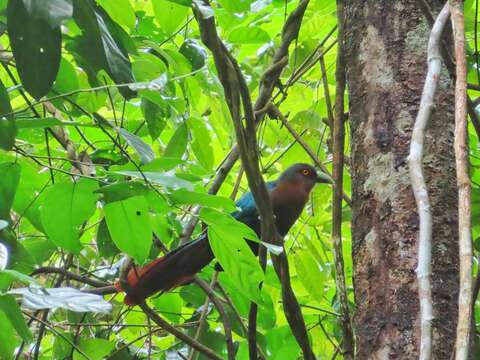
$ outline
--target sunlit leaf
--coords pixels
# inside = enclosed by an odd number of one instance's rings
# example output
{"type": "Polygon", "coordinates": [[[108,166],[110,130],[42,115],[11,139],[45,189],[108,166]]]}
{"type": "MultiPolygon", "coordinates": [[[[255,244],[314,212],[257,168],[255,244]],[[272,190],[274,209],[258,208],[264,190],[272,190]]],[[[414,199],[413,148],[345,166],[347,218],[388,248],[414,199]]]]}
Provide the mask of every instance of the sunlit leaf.
{"type": "Polygon", "coordinates": [[[11,324],[24,341],[28,343],[32,341],[33,337],[31,332],[27,325],[19,307],[13,296],[9,295],[2,295],[0,298],[0,309],[8,319],[11,324]]]}
{"type": "Polygon", "coordinates": [[[122,128],[115,128],[118,133],[122,135],[129,145],[133,147],[141,159],[142,163],[148,163],[152,161],[155,157],[154,153],[150,146],[144,142],[141,138],[133,134],[122,128]]]}
{"type": "Polygon", "coordinates": [[[135,196],[121,201],[117,201],[109,203],[104,208],[106,221],[112,240],[119,249],[133,257],[139,263],[144,262],[149,254],[152,243],[152,230],[148,214],[148,205],[146,199],[142,196],[135,196]]]}
{"type": "Polygon", "coordinates": [[[9,97],[7,92],[2,82],[0,80],[0,148],[4,150],[11,150],[15,142],[15,137],[17,133],[17,128],[15,123],[13,119],[12,110],[9,97]]]}
{"type": "Polygon", "coordinates": [[[51,241],[63,248],[74,253],[79,253],[81,246],[79,239],[81,224],[89,218],[95,210],[98,196],[93,192],[98,186],[95,181],[83,179],[75,183],[61,183],[53,185],[46,194],[41,212],[42,223],[45,230],[51,241]]]}

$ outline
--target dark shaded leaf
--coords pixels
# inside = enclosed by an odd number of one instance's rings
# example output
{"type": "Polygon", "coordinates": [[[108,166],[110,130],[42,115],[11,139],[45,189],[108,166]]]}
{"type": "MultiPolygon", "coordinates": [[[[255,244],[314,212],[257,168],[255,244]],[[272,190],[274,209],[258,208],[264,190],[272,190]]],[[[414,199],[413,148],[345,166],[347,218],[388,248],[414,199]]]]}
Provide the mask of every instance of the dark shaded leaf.
{"type": "Polygon", "coordinates": [[[142,98],[142,109],[149,132],[152,140],[156,140],[160,135],[166,125],[166,120],[171,114],[170,105],[165,101],[163,107],[147,99],[142,98]]]}
{"type": "Polygon", "coordinates": [[[17,187],[19,183],[20,178],[21,168],[18,163],[12,163],[8,162],[6,163],[0,163],[0,218],[6,220],[10,219],[10,210],[12,206],[17,187]]]}
{"type": "Polygon", "coordinates": [[[22,0],[9,0],[7,11],[7,18],[8,32],[18,72],[21,80],[24,87],[34,98],[38,99],[48,93],[52,86],[57,74],[59,68],[61,56],[61,32],[59,26],[53,27],[44,19],[35,18],[28,14],[22,0]]]}
{"type": "Polygon", "coordinates": [[[190,39],[187,39],[180,48],[179,52],[183,55],[189,60],[192,65],[192,69],[193,71],[197,70],[201,68],[205,65],[205,61],[207,57],[207,53],[205,49],[201,46],[194,40],[190,39]]]}
{"type": "Polygon", "coordinates": [[[17,128],[13,119],[12,110],[9,97],[7,92],[2,82],[0,80],[0,148],[9,151],[13,146],[15,142],[15,137],[17,133],[17,128]]]}
{"type": "Polygon", "coordinates": [[[22,0],[29,14],[34,18],[43,20],[47,22],[52,28],[60,25],[64,22],[72,17],[73,13],[73,9],[72,0],[22,0]]]}
{"type": "Polygon", "coordinates": [[[115,244],[112,239],[109,232],[105,219],[102,219],[99,225],[97,234],[96,238],[96,242],[100,256],[104,258],[109,258],[117,255],[120,251],[115,244]]]}
{"type": "MultiPolygon", "coordinates": [[[[83,32],[82,38],[79,45],[83,54],[88,59],[94,70],[103,69],[107,72],[116,84],[135,83],[130,62],[127,52],[118,39],[115,39],[109,30],[105,20],[88,0],[74,0],[74,18],[77,23],[83,32]]],[[[127,98],[135,97],[135,93],[127,87],[122,87],[118,90],[127,98]]]]}

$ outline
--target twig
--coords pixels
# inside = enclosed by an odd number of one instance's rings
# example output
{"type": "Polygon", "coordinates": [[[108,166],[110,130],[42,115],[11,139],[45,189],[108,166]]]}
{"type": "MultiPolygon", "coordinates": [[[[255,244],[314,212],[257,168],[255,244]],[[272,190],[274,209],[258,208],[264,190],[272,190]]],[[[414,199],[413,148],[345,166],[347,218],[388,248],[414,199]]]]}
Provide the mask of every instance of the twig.
{"type": "Polygon", "coordinates": [[[425,134],[425,130],[434,108],[434,99],[440,76],[442,64],[440,49],[441,35],[449,17],[449,7],[447,3],[438,16],[432,28],[428,46],[428,69],[419,109],[413,129],[408,160],[411,183],[417,205],[419,219],[418,252],[417,269],[418,289],[420,304],[420,351],[419,360],[429,360],[432,356],[432,326],[433,314],[432,309],[431,272],[432,242],[432,217],[428,191],[422,167],[425,134]]]}
{"type": "Polygon", "coordinates": [[[350,317],[348,303],[348,297],[345,278],[342,243],[342,209],[343,187],[344,147],[345,138],[344,119],[344,96],[346,84],[345,73],[344,32],[344,10],[345,6],[343,0],[337,0],[338,44],[336,66],[336,86],[335,109],[334,120],[332,125],[333,129],[333,169],[332,173],[335,185],[333,188],[332,209],[332,235],[333,251],[335,267],[335,280],[340,307],[342,328],[343,342],[342,348],[345,360],[351,360],[354,356],[354,345],[353,332],[350,317]]]}
{"type": "Polygon", "coordinates": [[[459,310],[457,327],[456,350],[456,360],[467,360],[470,344],[470,334],[472,311],[472,249],[471,226],[471,189],[469,173],[468,148],[468,134],[466,118],[467,107],[466,90],[467,68],[465,49],[465,27],[463,9],[463,1],[455,0],[449,0],[450,6],[455,46],[456,72],[455,97],[455,139],[454,144],[456,164],[457,186],[458,190],[459,232],[460,285],[459,296],[459,310]]]}
{"type": "Polygon", "coordinates": [[[49,266],[44,266],[46,267],[41,267],[34,270],[31,274],[31,276],[42,274],[52,274],[50,273],[60,274],[64,275],[66,278],[74,280],[92,286],[97,287],[104,287],[108,285],[108,283],[102,281],[96,280],[89,278],[83,276],[69,271],[65,269],[49,266]]]}

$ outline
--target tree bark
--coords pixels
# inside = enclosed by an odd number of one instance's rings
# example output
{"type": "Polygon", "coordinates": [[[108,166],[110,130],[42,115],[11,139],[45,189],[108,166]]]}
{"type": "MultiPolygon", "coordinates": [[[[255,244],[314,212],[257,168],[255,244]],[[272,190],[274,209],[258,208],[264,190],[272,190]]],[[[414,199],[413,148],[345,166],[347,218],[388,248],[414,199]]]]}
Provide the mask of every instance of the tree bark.
{"type": "MultiPolygon", "coordinates": [[[[357,359],[418,359],[420,341],[418,286],[415,272],[417,255],[418,218],[415,201],[410,184],[406,159],[408,155],[412,128],[418,109],[427,68],[426,52],[430,29],[415,0],[396,1],[380,0],[351,0],[346,2],[345,28],[347,75],[351,131],[352,179],[352,239],[354,266],[354,281],[356,304],[355,322],[357,359]]],[[[457,201],[454,152],[453,148],[454,112],[453,84],[445,68],[441,75],[436,100],[436,107],[426,133],[424,168],[432,208],[433,226],[432,292],[433,296],[433,359],[449,359],[454,348],[457,311],[458,283],[458,258],[457,201]]],[[[429,2],[437,14],[444,2],[434,0],[429,2]]]]}

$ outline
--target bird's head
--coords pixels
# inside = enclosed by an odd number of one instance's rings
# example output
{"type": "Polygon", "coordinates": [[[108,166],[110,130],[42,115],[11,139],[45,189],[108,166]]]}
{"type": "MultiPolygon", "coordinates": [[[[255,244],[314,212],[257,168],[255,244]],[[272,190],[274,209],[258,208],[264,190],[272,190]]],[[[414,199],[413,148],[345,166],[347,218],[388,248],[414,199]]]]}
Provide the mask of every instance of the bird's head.
{"type": "Polygon", "coordinates": [[[309,192],[317,183],[325,183],[334,184],[333,179],[327,174],[321,171],[316,169],[312,166],[308,164],[302,163],[298,163],[291,166],[284,171],[279,178],[279,182],[292,182],[302,186],[309,192]]]}

